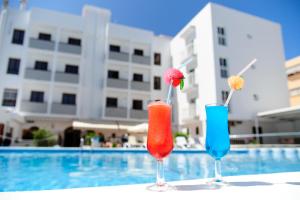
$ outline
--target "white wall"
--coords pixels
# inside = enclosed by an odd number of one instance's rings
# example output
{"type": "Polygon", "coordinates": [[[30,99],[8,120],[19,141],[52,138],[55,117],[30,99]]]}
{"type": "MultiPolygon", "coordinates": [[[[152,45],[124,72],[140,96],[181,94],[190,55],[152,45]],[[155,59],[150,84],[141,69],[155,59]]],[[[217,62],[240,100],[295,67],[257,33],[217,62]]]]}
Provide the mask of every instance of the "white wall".
{"type": "Polygon", "coordinates": [[[284,67],[284,55],[282,41],[281,28],[279,24],[272,22],[228,8],[211,3],[212,13],[213,29],[216,69],[215,74],[217,85],[217,90],[218,102],[221,103],[221,90],[229,90],[227,84],[227,80],[220,77],[219,64],[219,57],[224,57],[228,59],[230,74],[236,74],[247,64],[254,58],[259,59],[255,65],[255,69],[251,69],[244,74],[245,84],[244,88],[240,91],[234,93],[231,103],[232,112],[229,116],[230,119],[243,120],[253,119],[257,112],[289,106],[288,99],[287,80],[284,67]],[[217,26],[225,27],[227,43],[226,48],[217,44],[217,26]],[[259,100],[255,101],[253,97],[254,94],[258,94],[259,100]],[[250,39],[246,36],[250,34],[253,37],[250,39]]]}

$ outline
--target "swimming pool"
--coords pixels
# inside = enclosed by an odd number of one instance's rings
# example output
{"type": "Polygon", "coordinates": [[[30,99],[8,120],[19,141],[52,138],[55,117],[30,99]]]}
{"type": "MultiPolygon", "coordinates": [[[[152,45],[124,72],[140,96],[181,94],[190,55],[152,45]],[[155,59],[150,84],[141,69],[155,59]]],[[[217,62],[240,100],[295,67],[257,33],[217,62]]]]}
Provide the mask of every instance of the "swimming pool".
{"type": "MultiPolygon", "coordinates": [[[[18,191],[43,190],[103,186],[145,183],[150,183],[155,181],[155,174],[156,164],[154,159],[144,150],[97,150],[91,151],[87,150],[83,151],[79,149],[67,150],[38,150],[10,149],[0,148],[0,191],[18,191]]],[[[300,149],[291,148],[289,149],[260,149],[232,151],[224,158],[222,167],[224,176],[235,175],[256,174],[282,172],[300,171],[300,149]]],[[[213,177],[214,162],[212,158],[202,151],[174,151],[169,158],[165,160],[165,175],[167,181],[194,179],[213,177]]]]}

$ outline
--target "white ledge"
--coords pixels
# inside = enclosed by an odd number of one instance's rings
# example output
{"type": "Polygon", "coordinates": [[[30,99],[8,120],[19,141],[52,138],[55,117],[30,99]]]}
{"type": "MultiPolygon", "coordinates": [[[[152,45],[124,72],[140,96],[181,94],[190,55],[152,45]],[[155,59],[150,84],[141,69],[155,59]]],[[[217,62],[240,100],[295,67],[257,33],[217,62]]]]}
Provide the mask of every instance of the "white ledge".
{"type": "Polygon", "coordinates": [[[154,192],[146,190],[146,188],[149,184],[99,187],[55,190],[20,192],[6,192],[0,193],[0,200],[22,200],[26,199],[31,200],[68,200],[83,200],[116,199],[121,200],[125,199],[134,200],[140,200],[147,199],[156,200],[160,199],[169,200],[183,200],[192,199],[213,200],[211,199],[238,200],[299,200],[300,196],[300,172],[292,172],[288,173],[280,173],[257,175],[237,176],[225,177],[225,180],[231,185],[218,189],[208,189],[207,184],[206,186],[207,179],[170,182],[172,186],[176,186],[177,190],[164,192],[154,192]]]}

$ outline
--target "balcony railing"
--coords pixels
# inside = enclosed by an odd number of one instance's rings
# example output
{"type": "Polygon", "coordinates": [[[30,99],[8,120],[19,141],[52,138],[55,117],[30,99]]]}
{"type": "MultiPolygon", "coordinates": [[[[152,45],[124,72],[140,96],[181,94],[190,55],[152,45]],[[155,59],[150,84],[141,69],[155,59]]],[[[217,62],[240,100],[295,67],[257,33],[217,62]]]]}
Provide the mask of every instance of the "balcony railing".
{"type": "Polygon", "coordinates": [[[34,48],[36,48],[46,50],[54,50],[55,44],[53,41],[50,41],[42,40],[34,38],[30,38],[29,43],[29,47],[34,48]]]}
{"type": "Polygon", "coordinates": [[[148,115],[148,112],[145,110],[139,110],[131,109],[130,112],[130,118],[139,119],[147,119],[148,115]]]}
{"type": "Polygon", "coordinates": [[[106,107],[105,110],[105,116],[108,117],[123,118],[127,118],[127,109],[122,107],[106,107]]]}
{"type": "Polygon", "coordinates": [[[300,63],[299,65],[288,68],[287,67],[286,74],[288,75],[293,74],[300,73],[300,63]]]}
{"type": "Polygon", "coordinates": [[[120,79],[116,79],[108,78],[107,81],[107,87],[118,88],[124,89],[128,89],[128,81],[126,80],[120,79]]]}
{"type": "Polygon", "coordinates": [[[198,63],[197,60],[197,55],[193,54],[189,56],[182,61],[183,62],[181,63],[186,65],[186,71],[189,71],[196,68],[198,63]]]}
{"type": "Polygon", "coordinates": [[[58,51],[66,53],[75,54],[81,54],[81,46],[68,44],[68,43],[59,42],[58,51]]]}
{"type": "Polygon", "coordinates": [[[109,54],[109,59],[114,60],[128,62],[129,60],[129,53],[123,52],[116,52],[110,51],[109,54]]]}
{"type": "Polygon", "coordinates": [[[31,68],[26,68],[25,71],[25,75],[23,76],[27,79],[32,79],[39,80],[50,81],[51,77],[51,72],[49,71],[40,70],[36,70],[31,68]]]}
{"type": "Polygon", "coordinates": [[[62,82],[71,83],[75,83],[76,85],[79,81],[79,76],[78,74],[74,74],[61,72],[55,72],[55,81],[62,82]]]}
{"type": "Polygon", "coordinates": [[[150,91],[150,82],[146,82],[132,81],[131,84],[131,89],[143,91],[150,91]]]}
{"type": "Polygon", "coordinates": [[[142,56],[136,55],[132,55],[132,62],[135,63],[141,64],[144,65],[151,65],[151,58],[148,56],[142,56]]]}
{"type": "Polygon", "coordinates": [[[42,103],[36,102],[27,101],[23,100],[21,104],[21,111],[32,113],[47,113],[47,103],[43,102],[42,103]]]}
{"type": "Polygon", "coordinates": [[[185,83],[183,91],[185,92],[192,91],[190,90],[197,87],[196,76],[195,78],[195,73],[193,72],[194,73],[190,73],[185,79],[185,83]]]}
{"type": "Polygon", "coordinates": [[[51,112],[51,113],[55,114],[72,115],[76,115],[76,105],[70,105],[58,103],[52,103],[51,112]]]}

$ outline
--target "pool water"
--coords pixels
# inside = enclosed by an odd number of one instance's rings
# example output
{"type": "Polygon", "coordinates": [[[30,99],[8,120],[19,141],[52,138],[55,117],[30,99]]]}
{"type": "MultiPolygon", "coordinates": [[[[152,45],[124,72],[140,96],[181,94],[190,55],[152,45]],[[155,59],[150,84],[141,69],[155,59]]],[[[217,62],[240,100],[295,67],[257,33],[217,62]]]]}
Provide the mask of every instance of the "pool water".
{"type": "MultiPolygon", "coordinates": [[[[156,162],[146,151],[140,151],[136,152],[132,151],[100,151],[88,152],[72,151],[68,152],[64,151],[0,151],[0,191],[19,191],[42,190],[88,187],[118,185],[122,185],[155,182],[156,162]]],[[[224,176],[235,175],[256,174],[282,172],[300,171],[300,149],[265,149],[263,150],[258,150],[231,152],[223,158],[222,167],[222,172],[224,176]]],[[[210,156],[203,152],[174,152],[170,157],[165,160],[165,176],[167,181],[195,179],[213,177],[214,161],[210,156]]]]}

